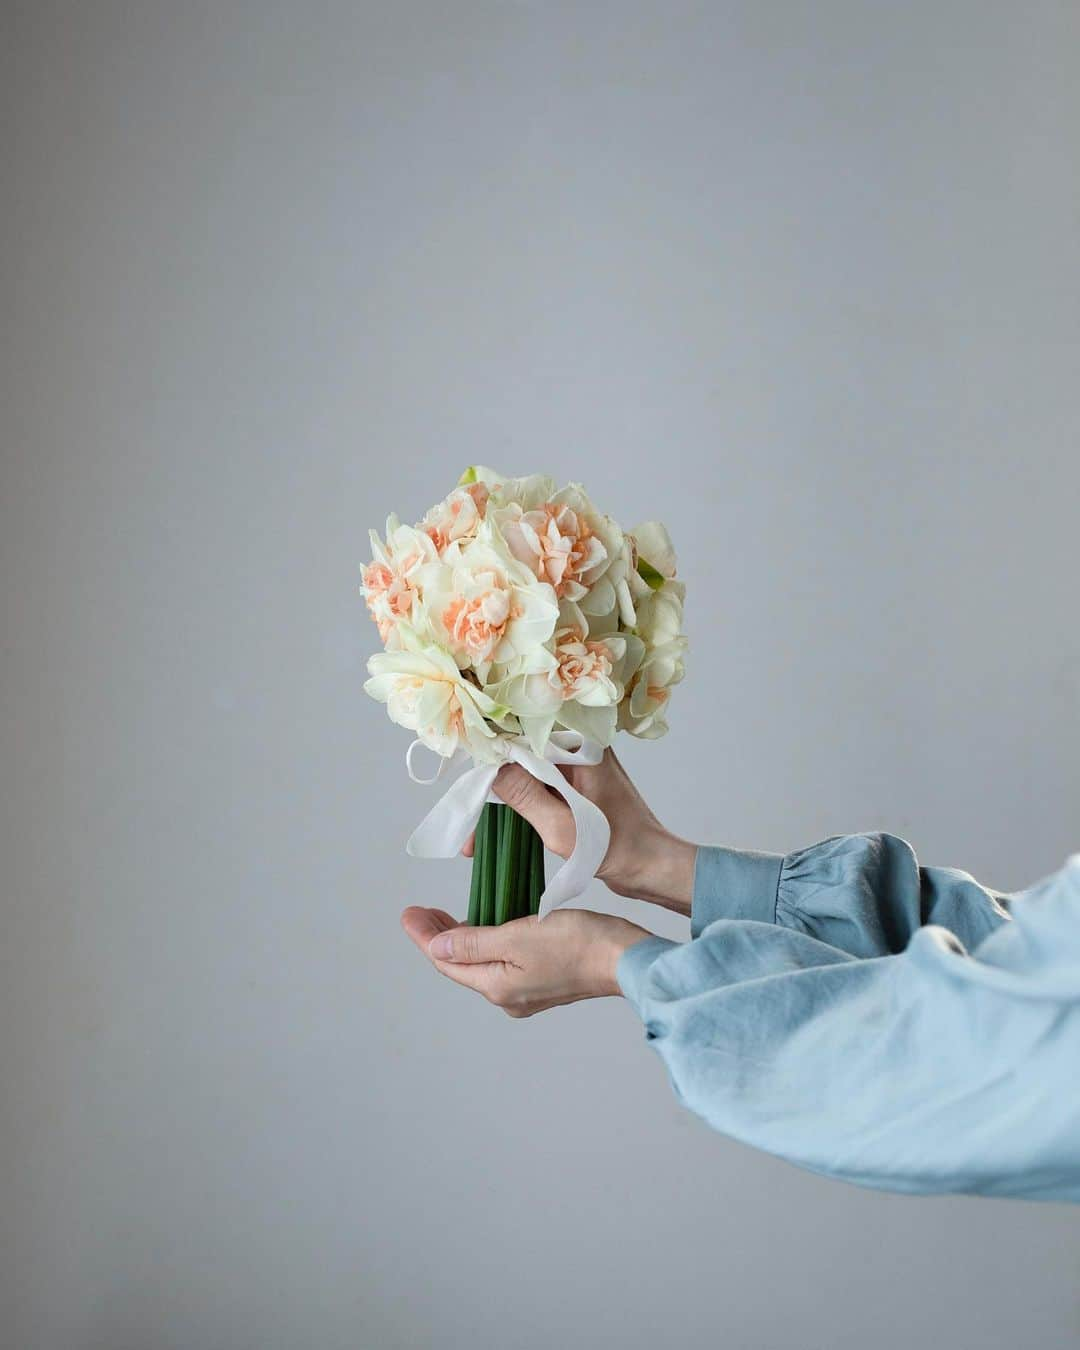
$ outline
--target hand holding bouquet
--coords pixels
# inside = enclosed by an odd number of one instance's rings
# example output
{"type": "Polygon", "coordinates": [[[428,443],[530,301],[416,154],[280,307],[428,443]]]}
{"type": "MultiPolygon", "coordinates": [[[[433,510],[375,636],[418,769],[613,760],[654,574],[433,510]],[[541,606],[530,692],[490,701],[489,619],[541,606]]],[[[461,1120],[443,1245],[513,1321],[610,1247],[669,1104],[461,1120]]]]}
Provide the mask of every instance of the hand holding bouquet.
{"type": "Polygon", "coordinates": [[[544,474],[511,479],[478,465],[414,527],[388,518],[385,541],[372,531],[373,560],[363,571],[363,593],[386,650],[370,658],[367,693],[385,704],[392,719],[416,733],[407,760],[412,776],[415,747],[427,746],[446,762],[460,752],[475,764],[457,780],[409,840],[409,852],[421,856],[454,856],[476,830],[468,922],[488,924],[549,911],[582,891],[606,852],[609,828],[600,810],[569,785],[557,765],[597,762],[619,728],[646,739],[664,734],[669,691],[683,676],[683,584],[675,579],[675,551],[664,527],[653,521],[627,532],[595,509],[579,484],[557,488],[544,474]],[[489,799],[495,772],[506,761],[516,761],[568,801],[577,829],[576,845],[567,862],[544,892],[542,846],[533,828],[508,807],[489,799]]]}

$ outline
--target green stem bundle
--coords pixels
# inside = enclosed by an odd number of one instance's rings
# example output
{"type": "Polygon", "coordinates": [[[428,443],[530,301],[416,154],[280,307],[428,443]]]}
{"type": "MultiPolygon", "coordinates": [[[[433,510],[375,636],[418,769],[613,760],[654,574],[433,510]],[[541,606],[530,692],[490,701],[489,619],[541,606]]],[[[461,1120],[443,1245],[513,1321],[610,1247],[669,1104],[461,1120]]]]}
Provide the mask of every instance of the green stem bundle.
{"type": "Polygon", "coordinates": [[[497,925],[538,912],[544,885],[544,858],[542,841],[533,826],[510,807],[499,803],[489,802],[484,805],[475,835],[468,918],[469,925],[497,925]]]}

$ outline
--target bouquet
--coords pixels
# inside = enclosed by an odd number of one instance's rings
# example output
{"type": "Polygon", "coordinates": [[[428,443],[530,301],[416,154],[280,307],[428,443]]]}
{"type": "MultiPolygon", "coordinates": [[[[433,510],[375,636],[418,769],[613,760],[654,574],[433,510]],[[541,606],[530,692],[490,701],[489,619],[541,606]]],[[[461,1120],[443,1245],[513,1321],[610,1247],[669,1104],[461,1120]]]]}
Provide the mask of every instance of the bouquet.
{"type": "Polygon", "coordinates": [[[498,924],[529,914],[542,915],[582,892],[606,854],[610,829],[600,809],[573,788],[559,766],[597,763],[620,729],[643,739],[664,735],[670,689],[684,676],[683,588],[668,531],[656,521],[626,531],[595,508],[579,483],[560,488],[545,474],[513,478],[477,465],[414,527],[388,517],[385,539],[371,531],[373,560],[363,568],[361,588],[385,649],[371,657],[365,690],[416,737],[405,758],[413,779],[432,783],[453,757],[473,761],[412,835],[406,848],[415,857],[454,857],[475,830],[469,924],[498,924]],[[532,826],[491,794],[495,774],[504,762],[517,762],[567,800],[577,825],[575,849],[545,890],[543,847],[532,826]],[[422,745],[440,757],[434,779],[416,774],[413,755],[422,745]]]}

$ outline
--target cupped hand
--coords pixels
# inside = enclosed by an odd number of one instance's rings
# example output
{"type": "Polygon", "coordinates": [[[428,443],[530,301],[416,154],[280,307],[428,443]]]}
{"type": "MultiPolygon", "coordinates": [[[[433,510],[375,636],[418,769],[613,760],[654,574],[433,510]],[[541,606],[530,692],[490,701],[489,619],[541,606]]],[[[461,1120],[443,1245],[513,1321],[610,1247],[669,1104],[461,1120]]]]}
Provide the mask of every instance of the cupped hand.
{"type": "MultiPolygon", "coordinates": [[[[616,894],[647,900],[685,914],[690,913],[696,846],[668,832],[649,808],[613,751],[607,748],[599,765],[559,766],[571,785],[599,807],[610,824],[611,834],[608,851],[596,875],[616,894]]],[[[572,814],[564,799],[515,763],[502,766],[494,781],[494,792],[535,827],[548,850],[564,858],[570,855],[576,838],[572,814]]],[[[471,857],[473,842],[471,838],[462,852],[471,857]]]]}
{"type": "Polygon", "coordinates": [[[620,994],[615,972],[620,955],[632,944],[650,935],[646,930],[618,917],[577,910],[558,910],[541,921],[533,915],[495,927],[471,927],[462,925],[445,911],[411,906],[402,913],[402,925],[408,935],[441,974],[477,992],[514,1018],[527,1017],[546,1009],[584,999],[620,994]]]}

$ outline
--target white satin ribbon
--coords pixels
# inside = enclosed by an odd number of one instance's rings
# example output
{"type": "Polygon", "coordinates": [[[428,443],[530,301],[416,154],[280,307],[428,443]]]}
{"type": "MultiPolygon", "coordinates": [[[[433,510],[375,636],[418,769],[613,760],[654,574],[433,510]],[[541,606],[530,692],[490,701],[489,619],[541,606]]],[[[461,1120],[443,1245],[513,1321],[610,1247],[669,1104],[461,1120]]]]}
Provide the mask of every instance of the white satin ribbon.
{"type": "MultiPolygon", "coordinates": [[[[564,798],[572,814],[577,834],[573,851],[547,884],[539,908],[540,918],[583,892],[605,858],[611,833],[606,817],[596,805],[573,788],[556,765],[596,765],[602,758],[604,747],[573,732],[553,732],[542,757],[537,755],[523,738],[500,737],[496,743],[502,762],[515,762],[564,798]]],[[[457,856],[477,824],[486,800],[498,801],[491,789],[501,763],[479,763],[466,770],[453,783],[411,835],[405,848],[412,857],[440,858],[457,856]]],[[[415,773],[412,760],[418,741],[412,743],[405,759],[410,776],[416,782],[434,783],[449,760],[443,760],[433,778],[423,779],[415,773]]]]}

